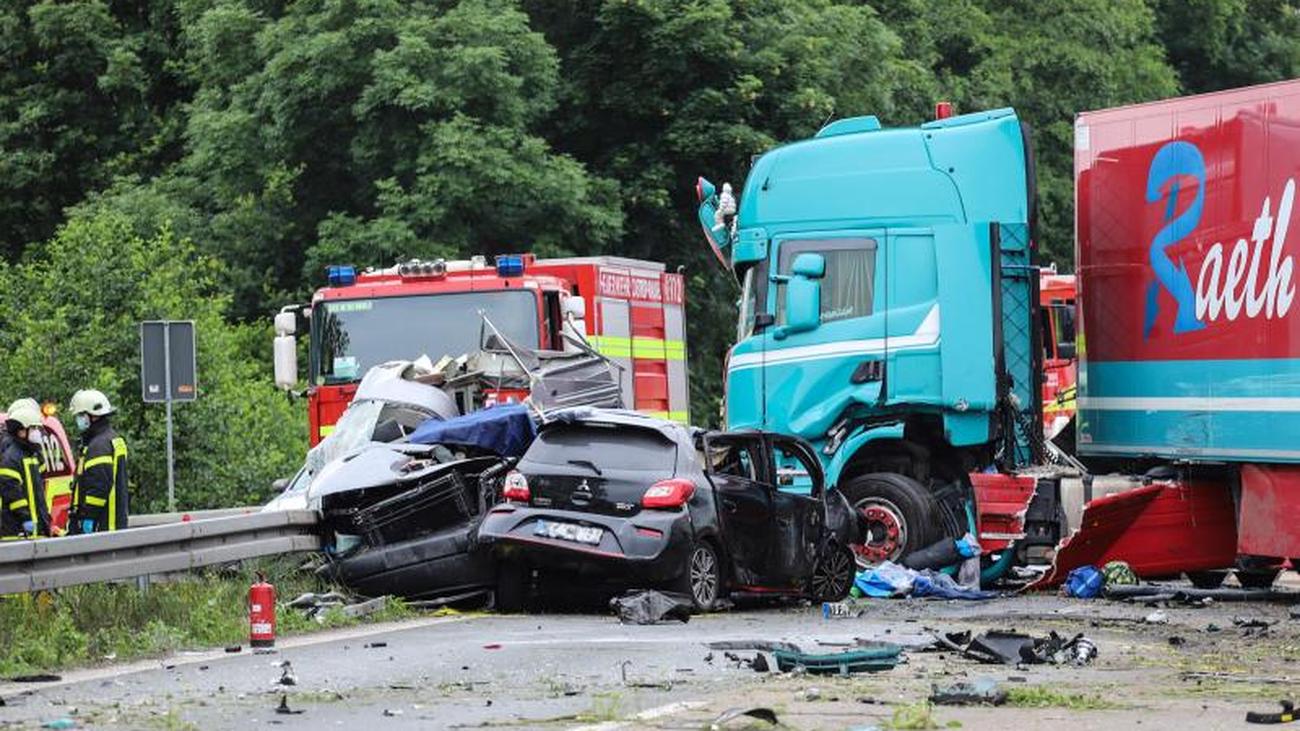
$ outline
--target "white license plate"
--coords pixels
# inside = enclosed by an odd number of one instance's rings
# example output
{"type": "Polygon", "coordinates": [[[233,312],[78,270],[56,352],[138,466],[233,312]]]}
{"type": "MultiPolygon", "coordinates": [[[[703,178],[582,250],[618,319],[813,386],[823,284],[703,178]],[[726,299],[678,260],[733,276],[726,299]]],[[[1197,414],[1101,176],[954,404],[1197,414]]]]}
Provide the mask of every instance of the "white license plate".
{"type": "Polygon", "coordinates": [[[548,521],[538,521],[535,528],[535,534],[544,537],[594,545],[599,544],[603,533],[602,528],[577,525],[577,524],[548,521]]]}

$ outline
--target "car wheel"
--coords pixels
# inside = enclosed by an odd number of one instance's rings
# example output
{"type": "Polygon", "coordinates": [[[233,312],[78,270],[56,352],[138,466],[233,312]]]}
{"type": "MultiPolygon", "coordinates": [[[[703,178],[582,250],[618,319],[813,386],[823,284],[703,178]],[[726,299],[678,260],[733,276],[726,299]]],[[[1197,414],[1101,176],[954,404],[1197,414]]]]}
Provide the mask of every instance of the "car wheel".
{"type": "Polygon", "coordinates": [[[703,541],[693,544],[688,556],[684,570],[675,587],[677,591],[690,597],[696,609],[700,611],[711,611],[716,607],[723,593],[721,564],[717,552],[709,543],[703,541]]]}
{"type": "Polygon", "coordinates": [[[1194,587],[1198,589],[1205,589],[1210,590],[1220,588],[1229,573],[1226,571],[1210,571],[1187,572],[1186,577],[1194,587]]]}
{"type": "Polygon", "coordinates": [[[826,554],[818,564],[811,579],[808,594],[816,601],[823,602],[844,600],[849,594],[857,572],[856,556],[850,548],[831,544],[826,554]]]}
{"type": "Polygon", "coordinates": [[[519,612],[524,609],[529,587],[530,570],[524,564],[516,562],[500,562],[497,568],[497,578],[494,599],[494,607],[497,611],[510,613],[519,612]]]}
{"type": "Polygon", "coordinates": [[[872,473],[853,478],[839,487],[863,522],[863,543],[851,546],[859,563],[866,565],[878,564],[887,560],[896,562],[912,552],[929,546],[942,537],[937,518],[938,506],[932,494],[919,482],[904,475],[892,473],[872,473]]]}

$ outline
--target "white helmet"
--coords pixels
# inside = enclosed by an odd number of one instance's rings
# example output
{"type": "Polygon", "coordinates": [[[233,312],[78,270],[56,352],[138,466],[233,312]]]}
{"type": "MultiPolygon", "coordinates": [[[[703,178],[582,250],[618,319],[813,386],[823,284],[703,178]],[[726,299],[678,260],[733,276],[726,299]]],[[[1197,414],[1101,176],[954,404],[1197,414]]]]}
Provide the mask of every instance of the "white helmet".
{"type": "Polygon", "coordinates": [[[74,416],[81,413],[87,413],[91,415],[100,416],[111,414],[114,410],[105,394],[100,391],[92,389],[84,389],[76,392],[71,398],[69,410],[74,416]]]}
{"type": "Polygon", "coordinates": [[[23,428],[40,427],[43,423],[42,413],[39,405],[33,398],[23,398],[15,401],[7,408],[7,421],[17,422],[23,428]]]}

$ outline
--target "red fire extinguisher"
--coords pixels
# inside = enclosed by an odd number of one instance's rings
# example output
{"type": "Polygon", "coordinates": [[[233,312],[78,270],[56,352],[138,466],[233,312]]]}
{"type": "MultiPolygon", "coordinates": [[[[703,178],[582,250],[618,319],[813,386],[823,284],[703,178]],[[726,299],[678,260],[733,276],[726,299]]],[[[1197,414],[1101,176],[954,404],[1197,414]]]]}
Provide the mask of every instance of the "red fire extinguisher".
{"type": "Polygon", "coordinates": [[[250,646],[254,648],[267,648],[274,647],[275,641],[275,589],[273,585],[266,582],[264,574],[258,571],[257,582],[250,586],[248,601],[250,632],[250,646]]]}

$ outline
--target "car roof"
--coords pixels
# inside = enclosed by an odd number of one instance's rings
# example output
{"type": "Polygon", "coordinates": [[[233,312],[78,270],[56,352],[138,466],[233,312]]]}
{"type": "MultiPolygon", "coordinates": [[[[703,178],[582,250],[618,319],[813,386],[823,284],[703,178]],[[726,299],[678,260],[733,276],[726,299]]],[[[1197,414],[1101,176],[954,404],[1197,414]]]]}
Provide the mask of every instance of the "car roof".
{"type": "Polygon", "coordinates": [[[672,441],[689,441],[692,436],[700,430],[680,423],[646,415],[636,411],[624,409],[610,409],[586,407],[577,407],[553,412],[548,415],[548,420],[542,427],[542,431],[563,424],[578,424],[589,423],[625,426],[656,431],[672,441]]]}

